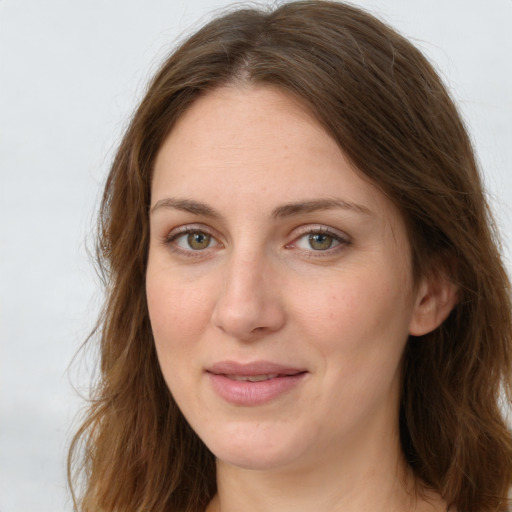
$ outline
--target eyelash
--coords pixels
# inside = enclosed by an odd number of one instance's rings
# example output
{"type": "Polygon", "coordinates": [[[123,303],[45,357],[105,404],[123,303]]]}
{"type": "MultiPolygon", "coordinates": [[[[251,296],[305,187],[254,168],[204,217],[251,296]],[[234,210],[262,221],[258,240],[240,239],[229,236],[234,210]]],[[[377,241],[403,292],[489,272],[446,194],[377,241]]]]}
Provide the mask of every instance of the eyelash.
{"type": "Polygon", "coordinates": [[[309,257],[316,258],[331,256],[342,250],[351,244],[351,242],[347,236],[326,227],[321,227],[313,228],[309,227],[303,232],[298,235],[291,243],[286,245],[285,248],[291,248],[295,247],[300,251],[309,257]],[[326,249],[304,249],[297,247],[297,243],[304,238],[313,235],[325,235],[332,238],[338,244],[333,247],[330,247],[326,249]]]}
{"type": "MultiPolygon", "coordinates": [[[[323,257],[330,256],[351,245],[351,241],[345,236],[326,227],[320,227],[316,228],[309,228],[301,233],[291,242],[285,245],[286,250],[294,248],[310,257],[323,257]],[[303,249],[297,246],[297,242],[310,235],[326,235],[332,238],[338,244],[333,247],[318,250],[312,249],[303,249]]],[[[170,247],[172,251],[190,258],[200,258],[204,257],[204,252],[212,247],[195,250],[191,248],[187,249],[183,249],[176,243],[179,238],[187,236],[191,234],[201,234],[209,236],[216,243],[216,247],[224,247],[208,229],[203,226],[182,226],[172,231],[168,236],[164,238],[164,244],[170,247]]]]}
{"type": "Polygon", "coordinates": [[[170,247],[172,251],[190,258],[199,258],[203,257],[203,253],[206,249],[201,250],[185,249],[179,247],[176,242],[179,238],[192,234],[203,234],[208,236],[219,245],[223,246],[210,231],[203,226],[181,226],[172,231],[164,240],[164,244],[170,247]]]}

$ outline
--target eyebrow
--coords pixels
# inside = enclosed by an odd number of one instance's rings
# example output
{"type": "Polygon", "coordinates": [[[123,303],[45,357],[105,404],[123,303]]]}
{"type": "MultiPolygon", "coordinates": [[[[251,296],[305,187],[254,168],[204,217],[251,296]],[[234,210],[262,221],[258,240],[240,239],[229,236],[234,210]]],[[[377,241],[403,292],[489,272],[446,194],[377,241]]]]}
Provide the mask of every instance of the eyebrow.
{"type": "MultiPolygon", "coordinates": [[[[273,209],[271,215],[274,218],[282,218],[324,210],[340,209],[347,210],[352,210],[358,213],[366,215],[375,215],[372,211],[365,206],[355,203],[345,201],[340,199],[328,198],[300,201],[284,204],[273,209]]],[[[218,219],[223,217],[218,211],[206,204],[201,202],[189,199],[166,198],[160,200],[151,208],[150,212],[153,213],[158,210],[164,208],[174,209],[187,212],[195,215],[218,219]]]]}
{"type": "Polygon", "coordinates": [[[172,198],[166,198],[156,202],[156,204],[151,208],[150,212],[153,213],[158,210],[163,208],[170,209],[174,209],[187,212],[199,216],[204,216],[212,218],[219,218],[222,216],[216,210],[204,203],[193,200],[172,198]]]}
{"type": "Polygon", "coordinates": [[[301,201],[285,204],[276,208],[272,212],[272,216],[276,218],[288,217],[291,216],[325,210],[337,209],[350,210],[366,215],[374,215],[372,211],[365,206],[356,203],[348,202],[340,199],[328,198],[323,199],[318,199],[307,201],[301,201]]]}

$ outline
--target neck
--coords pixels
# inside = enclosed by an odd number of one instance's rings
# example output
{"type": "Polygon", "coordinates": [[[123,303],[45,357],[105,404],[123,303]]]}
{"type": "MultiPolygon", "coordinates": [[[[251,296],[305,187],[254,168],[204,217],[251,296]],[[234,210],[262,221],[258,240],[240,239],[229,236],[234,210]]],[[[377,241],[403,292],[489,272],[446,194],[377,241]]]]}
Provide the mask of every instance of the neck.
{"type": "Polygon", "coordinates": [[[268,470],[255,470],[239,468],[220,461],[217,462],[218,493],[208,508],[208,512],[237,512],[241,510],[248,512],[309,512],[316,509],[325,512],[366,512],[378,510],[382,512],[412,511],[417,512],[431,512],[445,510],[439,497],[431,496],[427,500],[418,498],[415,487],[415,480],[402,455],[397,434],[385,443],[363,447],[359,443],[357,450],[346,449],[342,458],[338,450],[329,450],[320,456],[323,463],[306,465],[268,470]]]}

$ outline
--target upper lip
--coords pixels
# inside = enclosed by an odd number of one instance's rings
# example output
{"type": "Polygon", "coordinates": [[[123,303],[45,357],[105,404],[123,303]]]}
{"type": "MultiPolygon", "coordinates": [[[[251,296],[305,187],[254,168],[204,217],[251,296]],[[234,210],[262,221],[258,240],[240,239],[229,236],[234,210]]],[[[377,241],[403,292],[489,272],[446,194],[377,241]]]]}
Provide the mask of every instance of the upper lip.
{"type": "Polygon", "coordinates": [[[271,362],[269,361],[257,361],[245,363],[241,363],[234,361],[221,361],[209,366],[206,371],[213,374],[222,375],[253,376],[272,374],[283,375],[293,375],[306,372],[305,368],[271,362]]]}

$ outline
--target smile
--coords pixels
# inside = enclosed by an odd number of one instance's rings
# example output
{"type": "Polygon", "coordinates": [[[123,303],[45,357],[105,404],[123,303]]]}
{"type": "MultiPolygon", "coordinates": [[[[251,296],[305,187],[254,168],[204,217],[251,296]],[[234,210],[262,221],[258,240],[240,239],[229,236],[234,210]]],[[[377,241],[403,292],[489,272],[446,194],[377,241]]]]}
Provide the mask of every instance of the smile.
{"type": "Polygon", "coordinates": [[[215,364],[206,370],[213,392],[223,400],[233,405],[251,407],[265,404],[278,399],[299,387],[308,373],[306,370],[263,361],[245,364],[229,361],[215,364]]]}

